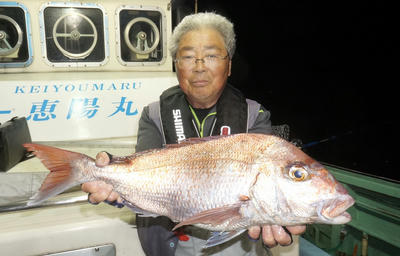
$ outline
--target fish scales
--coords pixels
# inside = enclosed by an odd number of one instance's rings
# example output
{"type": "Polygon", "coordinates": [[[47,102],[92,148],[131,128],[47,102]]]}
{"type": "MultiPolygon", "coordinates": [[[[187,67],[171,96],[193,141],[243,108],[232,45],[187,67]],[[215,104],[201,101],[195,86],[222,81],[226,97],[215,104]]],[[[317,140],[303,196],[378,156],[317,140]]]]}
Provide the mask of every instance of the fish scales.
{"type": "Polygon", "coordinates": [[[155,156],[153,152],[133,160],[132,166],[136,166],[135,179],[142,182],[131,182],[130,187],[134,190],[124,194],[125,189],[121,189],[121,193],[125,199],[136,203],[139,208],[148,209],[155,209],[163,215],[170,216],[173,220],[180,221],[201,211],[237,202],[240,194],[245,194],[254,178],[249,175],[248,170],[256,157],[257,151],[254,151],[254,144],[250,151],[248,142],[242,146],[240,142],[233,145],[228,141],[212,141],[208,143],[200,143],[191,148],[184,147],[172,149],[155,156]],[[232,148],[227,150],[227,146],[232,148]]]}

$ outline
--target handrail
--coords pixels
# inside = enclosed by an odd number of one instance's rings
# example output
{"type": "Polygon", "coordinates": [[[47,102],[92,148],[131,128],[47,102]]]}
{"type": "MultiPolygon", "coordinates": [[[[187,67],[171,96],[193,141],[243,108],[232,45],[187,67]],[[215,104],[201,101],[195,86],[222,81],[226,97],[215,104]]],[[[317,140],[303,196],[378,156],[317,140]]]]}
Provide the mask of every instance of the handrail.
{"type": "Polygon", "coordinates": [[[136,144],[136,138],[137,137],[134,136],[130,137],[124,137],[108,139],[109,138],[101,139],[88,140],[66,141],[34,141],[34,143],[43,144],[51,146],[62,147],[85,147],[114,148],[130,148],[134,149],[136,144]]]}
{"type": "Polygon", "coordinates": [[[14,204],[0,205],[0,213],[5,212],[9,212],[29,209],[55,206],[64,205],[87,202],[87,198],[88,198],[87,194],[81,191],[75,191],[71,192],[63,193],[47,200],[39,205],[33,206],[28,206],[27,203],[29,198],[15,202],[14,204]]]}

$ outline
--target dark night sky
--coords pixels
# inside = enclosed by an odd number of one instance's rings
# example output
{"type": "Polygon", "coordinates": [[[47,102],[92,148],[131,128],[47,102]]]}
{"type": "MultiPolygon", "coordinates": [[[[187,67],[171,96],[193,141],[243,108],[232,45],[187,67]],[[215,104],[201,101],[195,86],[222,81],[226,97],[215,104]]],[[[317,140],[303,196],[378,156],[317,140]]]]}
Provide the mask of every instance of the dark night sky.
{"type": "MultiPolygon", "coordinates": [[[[395,159],[394,149],[398,146],[394,126],[397,116],[397,106],[398,97],[394,87],[398,84],[399,62],[398,17],[389,1],[301,1],[224,1],[198,0],[199,11],[215,11],[226,16],[234,23],[237,36],[237,50],[234,57],[232,74],[230,82],[245,93],[247,97],[257,100],[271,111],[273,124],[290,124],[291,137],[301,139],[304,144],[329,138],[333,139],[304,149],[317,160],[384,177],[400,180],[395,159]]],[[[185,3],[187,9],[193,11],[193,1],[174,1],[185,3]]]]}

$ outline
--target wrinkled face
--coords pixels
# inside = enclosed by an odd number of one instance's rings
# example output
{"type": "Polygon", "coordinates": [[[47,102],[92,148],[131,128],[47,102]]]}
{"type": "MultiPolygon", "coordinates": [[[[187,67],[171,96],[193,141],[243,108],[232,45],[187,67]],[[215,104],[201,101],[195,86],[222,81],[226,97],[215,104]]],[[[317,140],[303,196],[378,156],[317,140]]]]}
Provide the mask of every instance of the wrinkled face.
{"type": "Polygon", "coordinates": [[[186,95],[189,102],[194,108],[208,108],[214,105],[220,96],[225,86],[231,71],[231,61],[225,48],[224,40],[218,31],[208,28],[201,28],[203,29],[190,31],[183,36],[180,41],[176,59],[191,58],[195,60],[194,65],[185,65],[181,61],[176,62],[177,78],[182,89],[186,95]],[[213,61],[203,61],[208,59],[215,57],[213,61]]]}
{"type": "Polygon", "coordinates": [[[313,223],[342,224],[351,221],[351,216],[345,210],[354,204],[354,199],[349,195],[344,187],[320,164],[292,145],[288,145],[285,147],[279,147],[280,153],[275,149],[271,150],[272,157],[273,161],[264,166],[264,170],[258,177],[255,191],[255,195],[259,198],[258,203],[263,210],[268,216],[272,215],[275,221],[285,225],[304,223],[313,223]]]}

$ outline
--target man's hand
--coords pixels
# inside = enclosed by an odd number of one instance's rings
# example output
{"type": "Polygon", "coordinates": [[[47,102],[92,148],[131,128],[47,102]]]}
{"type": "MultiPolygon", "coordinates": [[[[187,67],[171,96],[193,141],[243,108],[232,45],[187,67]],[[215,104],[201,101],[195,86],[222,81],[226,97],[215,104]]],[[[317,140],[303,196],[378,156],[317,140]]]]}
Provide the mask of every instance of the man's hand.
{"type": "Polygon", "coordinates": [[[113,190],[113,186],[105,183],[106,182],[100,181],[91,181],[93,182],[89,182],[82,184],[81,189],[85,192],[89,193],[88,200],[89,202],[93,204],[97,204],[104,201],[111,202],[117,201],[118,203],[122,203],[122,201],[120,197],[119,198],[119,194],[114,191],[113,190]]]}
{"type": "Polygon", "coordinates": [[[287,226],[285,230],[282,226],[276,225],[267,225],[262,227],[258,226],[254,226],[248,229],[248,234],[251,238],[255,240],[259,239],[260,233],[264,244],[270,248],[274,247],[278,244],[284,246],[290,245],[293,241],[291,235],[299,235],[305,232],[306,228],[306,225],[292,226],[287,226]]]}
{"type": "MultiPolygon", "coordinates": [[[[104,201],[111,203],[113,202],[122,203],[122,199],[120,198],[119,194],[113,191],[113,186],[102,181],[94,181],[90,182],[82,183],[81,189],[85,192],[89,193],[88,199],[89,203],[93,204],[97,204],[104,201]]],[[[109,164],[111,161],[112,156],[104,151],[97,154],[95,162],[97,167],[103,167],[109,164]]]]}

